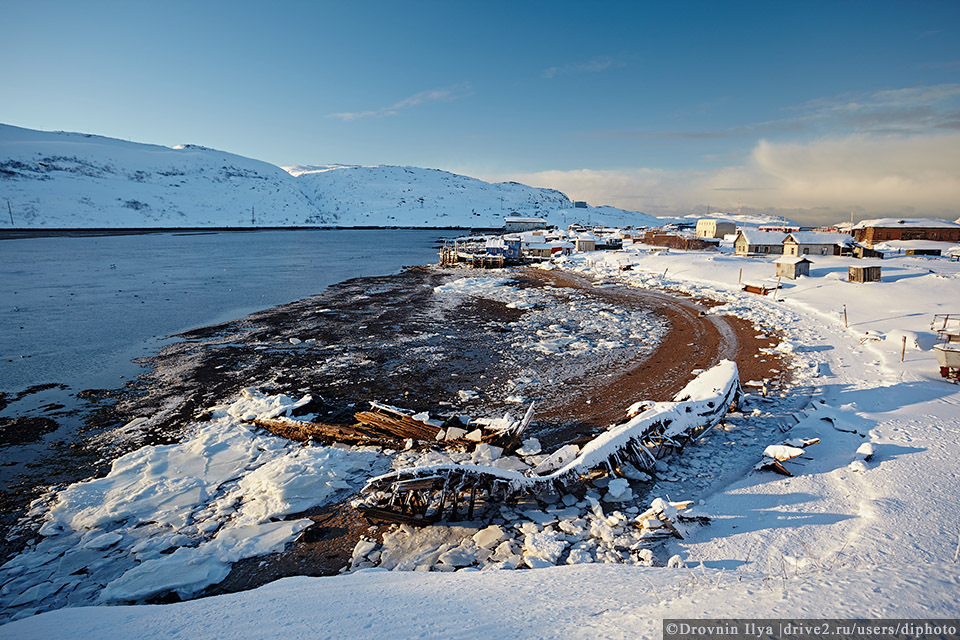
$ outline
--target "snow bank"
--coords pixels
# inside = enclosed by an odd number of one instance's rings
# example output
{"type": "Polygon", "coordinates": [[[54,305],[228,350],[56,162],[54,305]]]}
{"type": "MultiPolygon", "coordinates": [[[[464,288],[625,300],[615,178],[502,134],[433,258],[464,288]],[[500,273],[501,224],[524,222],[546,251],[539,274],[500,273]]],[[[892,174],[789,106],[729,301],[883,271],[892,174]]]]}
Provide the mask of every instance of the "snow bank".
{"type": "Polygon", "coordinates": [[[843,619],[870,618],[956,618],[955,564],[943,562],[924,567],[882,566],[839,567],[827,572],[811,572],[800,575],[760,575],[695,566],[667,571],[658,568],[593,564],[551,568],[539,571],[427,573],[367,572],[331,578],[290,577],[247,592],[162,606],[92,607],[60,610],[0,627],[0,639],[60,637],[66,628],[75,640],[98,640],[107,636],[121,640],[168,640],[172,635],[199,640],[228,637],[284,640],[316,637],[319,629],[332,638],[364,639],[475,636],[533,638],[544,637],[578,639],[611,638],[657,639],[662,636],[662,620],[695,612],[698,617],[807,618],[813,615],[843,619]]]}

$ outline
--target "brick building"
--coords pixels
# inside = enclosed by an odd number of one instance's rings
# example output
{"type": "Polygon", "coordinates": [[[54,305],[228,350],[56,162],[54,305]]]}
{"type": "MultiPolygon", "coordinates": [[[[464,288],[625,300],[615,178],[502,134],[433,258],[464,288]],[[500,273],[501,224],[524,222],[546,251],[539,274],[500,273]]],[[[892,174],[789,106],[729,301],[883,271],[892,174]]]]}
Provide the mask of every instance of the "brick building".
{"type": "Polygon", "coordinates": [[[955,243],[960,242],[960,223],[936,219],[908,219],[886,218],[884,219],[865,220],[853,226],[852,230],[855,240],[869,247],[882,242],[894,240],[921,240],[947,242],[955,243]]]}

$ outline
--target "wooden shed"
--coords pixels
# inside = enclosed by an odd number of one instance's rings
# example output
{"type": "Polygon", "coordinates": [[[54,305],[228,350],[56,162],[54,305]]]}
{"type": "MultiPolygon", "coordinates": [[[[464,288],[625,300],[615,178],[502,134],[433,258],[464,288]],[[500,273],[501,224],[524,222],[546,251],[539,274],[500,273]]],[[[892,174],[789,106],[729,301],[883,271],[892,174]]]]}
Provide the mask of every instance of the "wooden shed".
{"type": "Polygon", "coordinates": [[[809,272],[811,261],[803,256],[785,255],[775,261],[776,265],[776,276],[783,277],[791,279],[795,279],[800,276],[809,276],[809,272]]]}
{"type": "Polygon", "coordinates": [[[881,282],[881,266],[848,266],[848,281],[855,282],[881,282]]]}

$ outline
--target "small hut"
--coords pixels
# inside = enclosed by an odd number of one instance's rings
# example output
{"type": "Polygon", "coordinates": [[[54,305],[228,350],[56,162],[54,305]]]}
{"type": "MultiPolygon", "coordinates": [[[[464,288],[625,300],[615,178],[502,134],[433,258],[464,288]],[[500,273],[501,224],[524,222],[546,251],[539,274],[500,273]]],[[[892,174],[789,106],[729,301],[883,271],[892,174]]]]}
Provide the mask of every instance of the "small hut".
{"type": "Polygon", "coordinates": [[[785,255],[775,261],[776,265],[776,276],[781,277],[795,279],[800,276],[809,276],[809,270],[812,262],[804,256],[789,255],[785,255]]]}
{"type": "Polygon", "coordinates": [[[881,282],[881,266],[848,266],[848,281],[861,283],[868,282],[881,282]]]}

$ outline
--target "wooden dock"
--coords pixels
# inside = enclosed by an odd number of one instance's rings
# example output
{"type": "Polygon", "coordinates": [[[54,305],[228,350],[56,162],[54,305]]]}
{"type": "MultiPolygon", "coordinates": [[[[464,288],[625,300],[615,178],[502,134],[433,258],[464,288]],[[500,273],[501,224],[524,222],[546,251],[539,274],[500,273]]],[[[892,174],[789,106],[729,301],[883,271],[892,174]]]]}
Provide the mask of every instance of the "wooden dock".
{"type": "Polygon", "coordinates": [[[505,265],[505,258],[501,255],[492,255],[485,253],[480,253],[468,252],[455,243],[453,247],[446,245],[441,249],[441,266],[454,266],[462,264],[474,268],[503,268],[505,265]]]}

